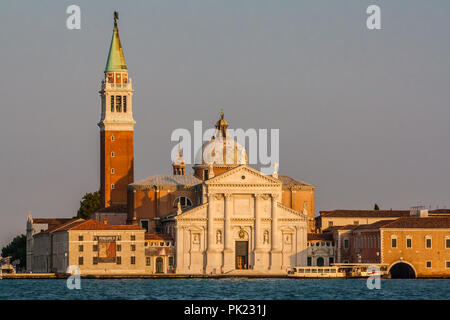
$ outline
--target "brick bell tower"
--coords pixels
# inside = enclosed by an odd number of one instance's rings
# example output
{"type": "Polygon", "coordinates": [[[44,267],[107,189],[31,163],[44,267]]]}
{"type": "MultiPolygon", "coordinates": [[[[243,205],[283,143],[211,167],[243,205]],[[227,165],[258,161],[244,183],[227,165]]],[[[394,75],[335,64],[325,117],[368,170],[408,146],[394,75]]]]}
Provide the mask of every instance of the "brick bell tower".
{"type": "Polygon", "coordinates": [[[132,100],[133,92],[131,78],[129,78],[117,25],[118,13],[114,11],[114,25],[112,38],[105,70],[105,77],[102,81],[100,93],[101,99],[101,119],[98,125],[100,128],[100,143],[101,201],[102,207],[107,207],[127,204],[127,185],[134,182],[134,149],[133,145],[134,127],[135,122],[133,118],[132,107],[132,100]]]}

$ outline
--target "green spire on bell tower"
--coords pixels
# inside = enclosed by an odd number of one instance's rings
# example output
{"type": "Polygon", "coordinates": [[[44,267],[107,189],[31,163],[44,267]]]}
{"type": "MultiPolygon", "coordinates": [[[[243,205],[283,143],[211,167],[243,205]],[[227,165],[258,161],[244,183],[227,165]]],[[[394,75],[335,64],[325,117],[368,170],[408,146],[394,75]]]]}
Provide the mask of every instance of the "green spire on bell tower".
{"type": "Polygon", "coordinates": [[[107,61],[105,69],[105,72],[126,72],[127,68],[120,39],[118,30],[117,21],[119,19],[117,10],[114,13],[114,25],[113,34],[110,47],[107,61]]]}

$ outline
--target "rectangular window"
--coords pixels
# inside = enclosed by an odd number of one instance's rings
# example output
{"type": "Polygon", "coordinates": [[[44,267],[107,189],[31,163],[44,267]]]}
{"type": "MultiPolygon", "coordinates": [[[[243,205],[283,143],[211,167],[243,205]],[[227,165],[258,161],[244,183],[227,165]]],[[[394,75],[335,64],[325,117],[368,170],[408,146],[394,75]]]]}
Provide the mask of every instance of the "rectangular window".
{"type": "Polygon", "coordinates": [[[446,248],[449,249],[450,247],[450,240],[448,237],[446,240],[446,248]]]}
{"type": "Polygon", "coordinates": [[[115,185],[113,184],[111,184],[111,189],[114,190],[115,189],[115,185]]]}
{"type": "Polygon", "coordinates": [[[150,232],[149,231],[149,221],[147,220],[142,220],[140,221],[141,227],[142,228],[146,230],[146,233],[150,232]]]}
{"type": "Polygon", "coordinates": [[[117,245],[117,251],[119,251],[120,253],[121,249],[121,245],[117,245]]]}
{"type": "Polygon", "coordinates": [[[121,257],[119,256],[117,257],[116,258],[116,262],[119,266],[121,263],[121,257]]]}
{"type": "Polygon", "coordinates": [[[312,261],[311,257],[307,257],[307,266],[311,266],[312,265],[312,261]]]}
{"type": "Polygon", "coordinates": [[[136,251],[136,247],[133,243],[131,246],[131,251],[136,251]]]}
{"type": "Polygon", "coordinates": [[[111,174],[114,174],[115,172],[114,168],[111,168],[111,174]]]}
{"type": "Polygon", "coordinates": [[[131,241],[135,241],[136,239],[135,235],[131,235],[131,241]]]}
{"type": "Polygon", "coordinates": [[[397,248],[397,239],[396,238],[392,238],[391,241],[391,248],[397,248]]]}
{"type": "Polygon", "coordinates": [[[411,238],[407,238],[406,241],[406,247],[408,248],[412,248],[412,239],[411,238]]]}
{"type": "Polygon", "coordinates": [[[116,96],[116,110],[117,112],[121,112],[122,110],[121,111],[122,107],[122,103],[121,96],[116,96]]]}
{"type": "Polygon", "coordinates": [[[97,265],[98,263],[98,257],[93,257],[93,265],[97,265]]]}
{"type": "Polygon", "coordinates": [[[332,227],[333,225],[333,221],[329,221],[328,223],[328,227],[332,227]]]}
{"type": "Polygon", "coordinates": [[[83,236],[79,235],[81,236],[78,236],[78,241],[83,241],[83,236]]]}
{"type": "Polygon", "coordinates": [[[432,266],[432,262],[430,261],[426,261],[426,268],[431,268],[432,266]]]}
{"type": "Polygon", "coordinates": [[[115,138],[113,134],[111,137],[111,141],[115,141],[115,138]]]}
{"type": "Polygon", "coordinates": [[[146,257],[146,266],[150,266],[150,257],[146,257]]]}
{"type": "Polygon", "coordinates": [[[93,245],[93,251],[96,252],[98,251],[98,245],[93,245]]]}
{"type": "Polygon", "coordinates": [[[135,256],[131,256],[131,264],[134,265],[135,265],[135,259],[136,261],[135,256]]]}
{"type": "Polygon", "coordinates": [[[355,220],[354,223],[354,225],[359,225],[359,221],[355,220]]]}
{"type": "Polygon", "coordinates": [[[111,104],[110,102],[111,106],[111,112],[114,112],[114,97],[112,94],[111,99],[111,104]]]}
{"type": "Polygon", "coordinates": [[[113,152],[111,152],[111,157],[115,157],[115,153],[113,152]]]}
{"type": "Polygon", "coordinates": [[[432,239],[430,238],[426,238],[426,248],[432,248],[432,239]]]}
{"type": "Polygon", "coordinates": [[[123,96],[123,112],[126,113],[127,111],[127,96],[123,96]]]}
{"type": "Polygon", "coordinates": [[[349,240],[348,239],[344,239],[344,248],[349,248],[349,240]]]}
{"type": "Polygon", "coordinates": [[[83,261],[84,263],[83,258],[84,257],[79,257],[78,260],[78,265],[81,265],[79,266],[83,265],[83,261]]]}
{"type": "Polygon", "coordinates": [[[83,245],[79,245],[79,252],[83,252],[83,248],[84,249],[83,245]]]}
{"type": "Polygon", "coordinates": [[[450,268],[450,261],[446,261],[445,264],[446,264],[446,268],[450,268]]]}

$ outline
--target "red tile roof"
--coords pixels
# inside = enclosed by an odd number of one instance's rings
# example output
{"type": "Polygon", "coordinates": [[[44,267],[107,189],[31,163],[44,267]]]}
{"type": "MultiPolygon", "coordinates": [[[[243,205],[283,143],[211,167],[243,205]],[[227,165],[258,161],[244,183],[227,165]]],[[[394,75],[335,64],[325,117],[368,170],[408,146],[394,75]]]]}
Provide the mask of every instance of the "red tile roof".
{"type": "Polygon", "coordinates": [[[74,220],[71,218],[33,218],[33,224],[42,224],[57,225],[65,223],[71,220],[74,220]]]}
{"type": "MultiPolygon", "coordinates": [[[[362,224],[357,226],[354,230],[369,230],[378,229],[383,226],[385,225],[393,222],[393,220],[381,220],[371,224],[362,224]]],[[[395,219],[394,221],[396,221],[395,219]]]]}
{"type": "Polygon", "coordinates": [[[439,215],[450,215],[450,209],[436,209],[432,210],[428,210],[428,213],[434,215],[434,214],[439,215]]]}
{"type": "Polygon", "coordinates": [[[381,227],[385,229],[394,228],[429,228],[446,229],[450,229],[450,217],[409,217],[405,218],[401,218],[385,225],[381,227]]]}
{"type": "Polygon", "coordinates": [[[144,230],[144,229],[138,226],[134,225],[111,225],[99,222],[100,221],[93,220],[91,219],[78,224],[74,226],[67,226],[66,230],[144,230]]]}
{"type": "Polygon", "coordinates": [[[298,186],[312,186],[312,185],[302,181],[297,180],[291,177],[282,175],[279,175],[278,179],[282,182],[283,186],[289,186],[287,187],[298,186]]]}
{"type": "Polygon", "coordinates": [[[381,217],[379,218],[386,217],[405,217],[410,215],[410,210],[344,210],[338,209],[340,210],[326,211],[321,211],[320,213],[322,217],[355,217],[368,218],[372,217],[374,218],[381,217]]]}

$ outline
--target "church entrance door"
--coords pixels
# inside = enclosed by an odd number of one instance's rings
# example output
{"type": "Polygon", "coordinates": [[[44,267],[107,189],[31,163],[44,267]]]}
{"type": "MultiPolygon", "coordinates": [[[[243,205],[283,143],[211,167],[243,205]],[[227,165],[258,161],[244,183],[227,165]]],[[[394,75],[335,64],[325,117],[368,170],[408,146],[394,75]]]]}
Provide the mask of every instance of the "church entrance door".
{"type": "Polygon", "coordinates": [[[248,269],[248,241],[237,241],[235,242],[236,262],[236,269],[240,270],[244,269],[248,269]]]}

